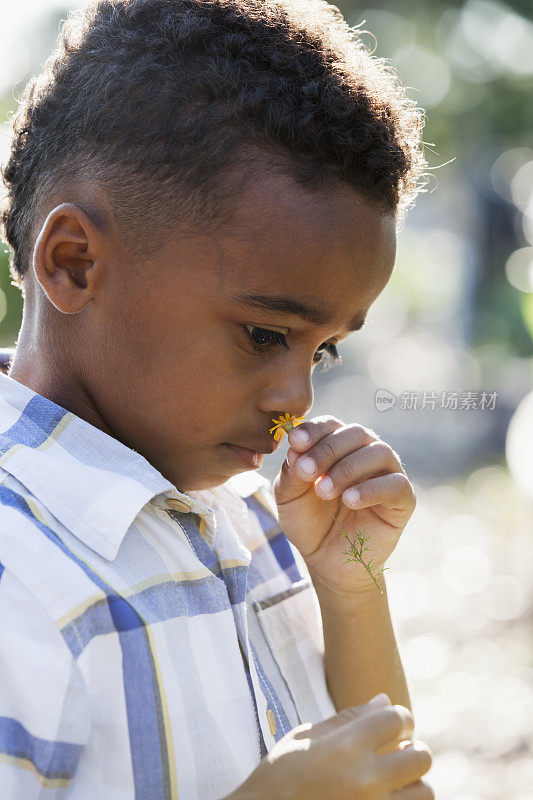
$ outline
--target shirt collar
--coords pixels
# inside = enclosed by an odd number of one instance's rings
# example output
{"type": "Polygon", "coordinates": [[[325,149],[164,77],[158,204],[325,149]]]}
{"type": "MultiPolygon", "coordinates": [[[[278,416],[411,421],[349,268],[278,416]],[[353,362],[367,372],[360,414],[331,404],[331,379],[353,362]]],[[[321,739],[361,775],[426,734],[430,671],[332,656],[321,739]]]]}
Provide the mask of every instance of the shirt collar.
{"type": "Polygon", "coordinates": [[[164,493],[185,503],[193,512],[211,518],[213,509],[180,491],[140,454],[91,424],[0,371],[0,467],[18,480],[75,536],[104,558],[113,561],[128,529],[145,504],[158,495],[164,493]]]}

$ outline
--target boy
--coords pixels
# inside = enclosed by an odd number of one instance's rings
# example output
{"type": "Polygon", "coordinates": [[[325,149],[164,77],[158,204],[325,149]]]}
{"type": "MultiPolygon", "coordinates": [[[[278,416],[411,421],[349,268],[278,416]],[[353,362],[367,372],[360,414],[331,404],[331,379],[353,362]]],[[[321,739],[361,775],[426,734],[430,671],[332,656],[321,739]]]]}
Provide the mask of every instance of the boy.
{"type": "Polygon", "coordinates": [[[414,494],[396,453],[369,429],[328,416],[301,423],[288,437],[290,450],[273,487],[254,470],[276,446],[271,423],[286,413],[303,417],[312,406],[311,370],[324,358],[337,359],[336,344],[361,325],[394,268],[396,223],[416,194],[425,162],[420,150],[421,115],[381,61],[370,57],[335,7],[319,2],[244,0],[101,0],[70,16],[42,75],[28,83],[14,122],[15,137],[3,177],[9,192],[3,231],[12,251],[11,272],[24,297],[23,321],[9,375],[1,375],[0,594],[0,773],[4,796],[11,798],[312,798],[429,798],[434,793],[422,779],[432,760],[424,744],[399,749],[414,732],[409,697],[391,623],[383,574],[374,582],[360,563],[344,564],[344,544],[330,510],[347,529],[367,528],[377,568],[386,562],[415,506],[414,494]],[[324,494],[315,479],[328,474],[334,493],[324,494]],[[294,462],[302,454],[316,461],[308,473],[294,462]],[[357,483],[361,495],[359,507],[346,494],[357,483]],[[366,701],[385,691],[384,708],[366,701]]]}

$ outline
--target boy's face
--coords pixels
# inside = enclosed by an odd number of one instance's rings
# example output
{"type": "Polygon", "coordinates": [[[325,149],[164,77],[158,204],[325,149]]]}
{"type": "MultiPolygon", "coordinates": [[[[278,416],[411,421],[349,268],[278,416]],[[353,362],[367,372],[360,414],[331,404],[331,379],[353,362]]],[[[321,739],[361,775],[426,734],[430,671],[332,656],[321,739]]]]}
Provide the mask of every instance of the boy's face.
{"type": "MultiPolygon", "coordinates": [[[[89,264],[85,279],[72,282],[69,271],[48,263],[61,249],[44,244],[35,261],[36,276],[57,308],[64,310],[76,292],[82,309],[77,314],[55,314],[57,325],[69,327],[69,342],[77,342],[75,354],[69,353],[69,376],[65,357],[59,357],[62,364],[61,390],[57,382],[41,392],[139,452],[182,492],[213,487],[237,473],[259,467],[262,459],[247,464],[228,444],[267,452],[277,445],[269,431],[280,414],[306,415],[313,404],[312,377],[315,353],[325,342],[338,343],[362,320],[387,283],[393,269],[396,242],[394,217],[380,211],[348,187],[321,194],[307,192],[288,178],[264,177],[237,200],[238,222],[215,236],[178,233],[143,264],[132,264],[123,248],[92,234],[92,229],[71,218],[63,224],[59,215],[54,235],[64,225],[65,241],[78,223],[87,237],[83,252],[89,264]],[[294,315],[238,303],[237,295],[289,298],[317,308],[325,318],[318,325],[294,315]],[[285,334],[289,350],[274,341],[257,353],[247,335],[245,325],[285,334]]],[[[260,344],[274,337],[252,328],[251,333],[260,344]]],[[[58,350],[52,356],[57,370],[58,350]]]]}

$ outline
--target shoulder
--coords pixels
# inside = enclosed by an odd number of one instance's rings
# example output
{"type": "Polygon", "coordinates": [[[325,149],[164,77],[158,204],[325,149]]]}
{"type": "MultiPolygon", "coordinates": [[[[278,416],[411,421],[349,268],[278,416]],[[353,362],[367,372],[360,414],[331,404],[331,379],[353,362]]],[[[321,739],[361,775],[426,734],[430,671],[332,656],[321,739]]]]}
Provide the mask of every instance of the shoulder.
{"type": "MultiPolygon", "coordinates": [[[[32,599],[55,624],[72,608],[99,591],[89,567],[67,544],[68,531],[62,528],[32,494],[13,487],[13,481],[8,480],[0,481],[0,563],[4,568],[4,587],[8,576],[16,579],[32,599]]],[[[8,577],[7,585],[13,585],[8,577]]]]}

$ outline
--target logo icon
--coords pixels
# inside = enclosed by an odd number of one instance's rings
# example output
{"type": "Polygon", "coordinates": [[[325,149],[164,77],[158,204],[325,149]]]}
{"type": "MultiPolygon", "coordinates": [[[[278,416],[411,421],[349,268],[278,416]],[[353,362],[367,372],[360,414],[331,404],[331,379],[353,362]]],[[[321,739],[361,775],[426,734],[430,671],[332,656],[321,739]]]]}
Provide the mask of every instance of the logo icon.
{"type": "Polygon", "coordinates": [[[392,409],[396,402],[396,396],[387,390],[383,389],[377,389],[375,396],[375,406],[378,411],[386,411],[392,409]]]}

